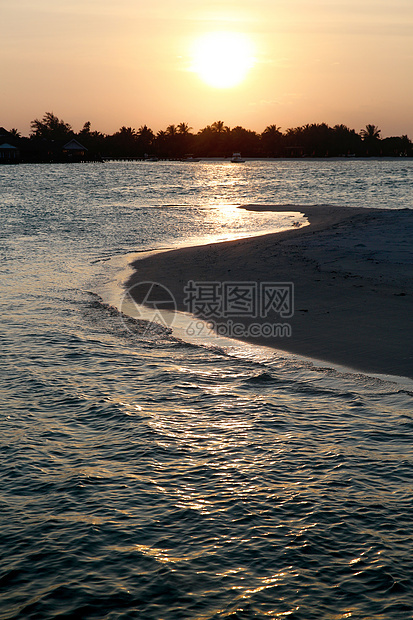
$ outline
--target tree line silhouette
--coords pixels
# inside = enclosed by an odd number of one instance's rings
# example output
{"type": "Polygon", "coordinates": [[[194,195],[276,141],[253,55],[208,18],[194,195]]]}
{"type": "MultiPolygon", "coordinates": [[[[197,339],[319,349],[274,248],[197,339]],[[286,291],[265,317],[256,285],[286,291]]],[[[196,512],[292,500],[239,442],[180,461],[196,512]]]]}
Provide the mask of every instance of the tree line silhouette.
{"type": "Polygon", "coordinates": [[[17,129],[10,130],[8,138],[21,150],[23,161],[57,161],[63,145],[72,139],[76,140],[88,150],[82,159],[121,158],[142,158],[179,159],[190,153],[195,157],[229,157],[235,152],[241,152],[243,157],[259,158],[264,157],[327,157],[350,156],[362,157],[369,156],[413,156],[413,144],[407,135],[381,138],[381,130],[371,123],[358,132],[342,124],[331,127],[325,123],[315,123],[287,129],[284,133],[277,125],[269,125],[261,134],[239,126],[230,128],[221,121],[216,121],[195,133],[186,122],[168,126],[155,134],[146,124],[137,129],[123,126],[111,136],[92,129],[90,121],[85,122],[80,132],[74,132],[70,124],[60,119],[51,112],[47,112],[42,118],[31,121],[30,137],[22,137],[17,129]]]}

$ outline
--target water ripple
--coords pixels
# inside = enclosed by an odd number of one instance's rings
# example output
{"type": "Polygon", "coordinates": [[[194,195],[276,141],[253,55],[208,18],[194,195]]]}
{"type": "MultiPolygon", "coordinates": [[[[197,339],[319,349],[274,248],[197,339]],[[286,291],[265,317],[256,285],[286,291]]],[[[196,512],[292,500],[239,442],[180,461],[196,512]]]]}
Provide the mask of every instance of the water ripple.
{"type": "Polygon", "coordinates": [[[146,322],[129,320],[94,293],[96,283],[114,278],[120,264],[106,259],[119,253],[170,246],[185,238],[211,233],[220,217],[220,234],[267,229],[271,214],[242,215],[240,191],[248,194],[248,201],[314,203],[314,191],[319,202],[365,202],[361,181],[375,176],[376,206],[389,199],[392,206],[407,198],[411,184],[397,181],[399,163],[407,176],[411,168],[407,162],[320,163],[304,162],[252,163],[241,169],[203,163],[188,180],[181,164],[141,165],[11,167],[0,171],[6,198],[0,203],[4,224],[0,232],[5,281],[0,282],[2,313],[0,361],[2,491],[0,498],[3,545],[0,618],[13,619],[182,620],[323,619],[365,618],[405,620],[413,615],[412,527],[413,509],[412,390],[398,382],[317,366],[276,351],[272,355],[199,347],[174,339],[162,325],[149,333],[146,322]],[[386,169],[386,184],[377,178],[386,169]]]}

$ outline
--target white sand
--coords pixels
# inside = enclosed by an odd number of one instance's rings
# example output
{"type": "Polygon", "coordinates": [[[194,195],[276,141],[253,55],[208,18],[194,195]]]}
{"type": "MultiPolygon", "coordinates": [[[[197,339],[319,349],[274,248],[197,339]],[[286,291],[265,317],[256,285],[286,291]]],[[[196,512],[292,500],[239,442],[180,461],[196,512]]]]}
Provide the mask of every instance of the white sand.
{"type": "MultiPolygon", "coordinates": [[[[413,210],[375,210],[334,207],[301,207],[302,212],[309,218],[310,226],[280,233],[247,239],[171,251],[136,261],[133,266],[136,270],[127,285],[150,279],[170,288],[181,310],[188,310],[184,303],[184,288],[188,280],[202,281],[263,282],[293,282],[295,289],[295,314],[288,321],[293,329],[291,338],[248,337],[244,340],[347,366],[358,370],[413,377],[413,210]]],[[[253,210],[291,211],[291,207],[249,206],[253,210]]],[[[243,318],[246,326],[257,319],[243,318]]]]}

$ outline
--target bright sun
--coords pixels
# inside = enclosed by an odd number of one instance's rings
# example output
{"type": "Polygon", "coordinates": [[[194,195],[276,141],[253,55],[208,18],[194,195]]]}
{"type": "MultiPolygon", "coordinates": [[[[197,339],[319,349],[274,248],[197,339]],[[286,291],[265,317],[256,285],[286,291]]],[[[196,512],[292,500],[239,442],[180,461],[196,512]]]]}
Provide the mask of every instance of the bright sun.
{"type": "Polygon", "coordinates": [[[218,88],[229,88],[237,85],[242,82],[254,63],[253,49],[251,41],[245,34],[221,31],[208,33],[200,37],[195,43],[193,69],[201,78],[205,82],[211,86],[218,88]]]}

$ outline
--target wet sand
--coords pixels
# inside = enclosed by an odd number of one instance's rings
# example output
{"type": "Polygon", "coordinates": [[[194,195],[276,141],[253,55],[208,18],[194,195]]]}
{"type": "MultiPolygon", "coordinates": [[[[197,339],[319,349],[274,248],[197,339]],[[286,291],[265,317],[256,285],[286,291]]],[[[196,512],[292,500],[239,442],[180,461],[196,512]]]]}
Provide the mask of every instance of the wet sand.
{"type": "MultiPolygon", "coordinates": [[[[245,325],[271,322],[291,325],[292,337],[245,336],[239,339],[363,371],[413,378],[413,210],[384,210],[321,206],[300,207],[251,205],[243,208],[260,211],[300,211],[309,219],[309,226],[264,236],[162,252],[134,262],[135,271],[126,286],[145,281],[157,282],[167,287],[173,295],[180,310],[187,311],[184,288],[190,280],[197,282],[241,282],[274,283],[292,282],[294,286],[294,315],[285,319],[274,313],[264,317],[238,317],[231,319],[245,325]]],[[[218,324],[230,319],[216,319],[218,324]]]]}

